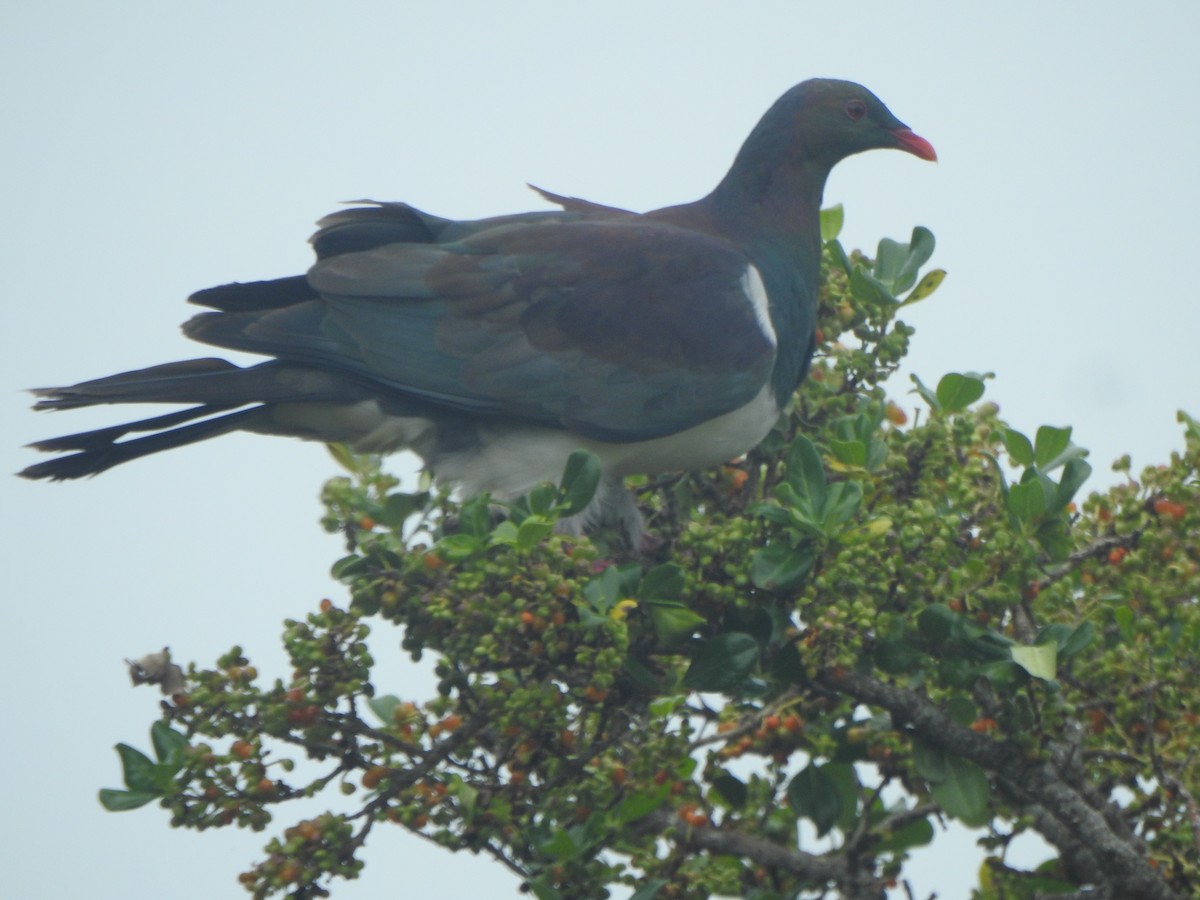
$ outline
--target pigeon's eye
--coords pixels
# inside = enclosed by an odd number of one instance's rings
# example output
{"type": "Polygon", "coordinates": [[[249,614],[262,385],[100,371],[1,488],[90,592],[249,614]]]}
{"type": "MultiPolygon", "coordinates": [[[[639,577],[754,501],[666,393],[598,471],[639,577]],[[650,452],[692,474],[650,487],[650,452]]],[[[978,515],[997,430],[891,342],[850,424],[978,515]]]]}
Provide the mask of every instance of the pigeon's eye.
{"type": "Polygon", "coordinates": [[[868,110],[865,102],[858,99],[854,99],[846,102],[844,106],[844,111],[848,118],[854,121],[858,121],[865,117],[868,110]]]}

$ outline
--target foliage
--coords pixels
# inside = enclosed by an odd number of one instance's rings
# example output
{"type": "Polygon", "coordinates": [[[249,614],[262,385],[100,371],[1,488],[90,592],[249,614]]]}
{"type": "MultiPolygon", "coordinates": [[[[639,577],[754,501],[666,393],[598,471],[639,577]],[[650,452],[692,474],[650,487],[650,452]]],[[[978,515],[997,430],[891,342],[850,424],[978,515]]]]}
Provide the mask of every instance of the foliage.
{"type": "Polygon", "coordinates": [[[357,851],[373,828],[403,828],[449,849],[487,853],[519,875],[536,898],[599,898],[626,884],[637,898],[879,896],[901,881],[910,850],[932,842],[945,819],[977,828],[986,853],[977,898],[1040,897],[1094,887],[1094,897],[1173,897],[1200,891],[1200,777],[1191,762],[1200,738],[1200,424],[1184,416],[1186,451],[1104,493],[1077,499],[1091,468],[1063,426],[1019,432],[981,401],[988,376],[953,372],[930,387],[916,380],[914,421],[882,387],[907,351],[912,331],[897,315],[938,288],[943,272],[919,273],[933,251],[933,235],[918,227],[908,243],[882,241],[874,259],[844,252],[836,240],[841,210],[826,213],[827,273],[820,304],[819,358],[786,417],[749,457],[711,472],[636,481],[639,500],[663,546],[654,559],[627,558],[614,541],[556,535],[553,522],[582,508],[596,485],[595,460],[577,455],[560,484],[540,487],[500,518],[484,497],[459,505],[432,491],[402,492],[376,461],[334,452],[349,474],[326,485],[327,528],[345,533],[350,553],[332,567],[350,599],[285,624],[284,640],[294,671],[265,683],[236,647],[212,669],[194,668],[153,731],[157,762],[122,744],[126,791],[101,792],[111,810],[159,799],[178,827],[267,826],[281,803],[340,785],[352,806],[285,827],[242,881],[253,895],[323,896],[331,878],[358,876],[357,851]],[[395,696],[371,681],[368,628],[378,619],[400,624],[413,661],[432,656],[440,683],[435,698],[395,696]],[[1030,872],[1005,857],[1011,841],[1036,831],[1053,847],[1052,859],[1030,872]],[[294,756],[320,772],[292,784],[294,756]]]}

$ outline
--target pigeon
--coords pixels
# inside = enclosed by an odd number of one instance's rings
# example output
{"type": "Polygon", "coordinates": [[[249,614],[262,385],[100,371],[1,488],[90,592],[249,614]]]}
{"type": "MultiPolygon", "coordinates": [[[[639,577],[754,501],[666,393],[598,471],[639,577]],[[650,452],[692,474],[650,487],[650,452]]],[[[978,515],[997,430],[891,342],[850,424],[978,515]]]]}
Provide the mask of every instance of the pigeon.
{"type": "Polygon", "coordinates": [[[342,443],[363,454],[413,450],[437,480],[467,496],[518,497],[543,480],[557,481],[571,452],[587,449],[599,459],[603,475],[593,501],[563,527],[574,534],[614,525],[635,548],[646,535],[641,514],[623,483],[624,476],[697,470],[727,462],[752,449],[767,435],[807,373],[815,347],[815,317],[821,258],[819,215],[825,181],[836,162],[861,151],[891,147],[934,162],[937,153],[867,89],[849,81],[813,78],[788,90],[755,125],[723,179],[702,200],[639,213],[539,190],[558,208],[458,222],[397,202],[360,201],[321,220],[311,242],[317,262],[303,275],[198,290],[188,301],[209,309],[183,324],[185,335],[206,344],[270,357],[246,368],[215,357],[168,363],[67,386],[35,389],[37,410],[63,410],[100,404],[179,404],[185,408],[137,421],[38,442],[31,447],[60,455],[19,472],[24,478],[61,480],[93,475],[129,460],[237,430],[342,443]]]}

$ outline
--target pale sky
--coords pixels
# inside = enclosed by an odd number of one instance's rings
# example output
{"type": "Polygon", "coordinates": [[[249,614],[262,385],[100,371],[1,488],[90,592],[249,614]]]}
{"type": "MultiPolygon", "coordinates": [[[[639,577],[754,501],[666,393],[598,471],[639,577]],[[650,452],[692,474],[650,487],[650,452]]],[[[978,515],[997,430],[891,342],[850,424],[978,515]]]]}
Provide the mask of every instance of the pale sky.
{"type": "MultiPolygon", "coordinates": [[[[121,420],[119,410],[34,415],[21,391],[212,352],[180,336],[189,292],[219,283],[296,274],[308,265],[311,224],[346,199],[406,200],[432,212],[461,219],[543,207],[524,183],[640,210],[697,198],[717,183],[752,124],[783,90],[810,76],[860,80],[939,152],[938,166],[886,151],[853,158],[835,170],[825,200],[846,205],[845,244],[871,250],[880,236],[905,239],[916,223],[931,227],[939,242],[933,263],[950,271],[942,290],[905,317],[918,328],[909,368],[931,383],[947,371],[995,371],[988,393],[1016,428],[1073,424],[1097,471],[1092,488],[1111,482],[1110,461],[1130,450],[1137,466],[1163,461],[1183,445],[1174,410],[1200,411],[1195,349],[1200,329],[1195,270],[1200,125],[1194,112],[1200,4],[1041,3],[565,2],[207,2],[9,3],[0,14],[4,308],[1,471],[14,472],[39,458],[20,444],[121,420]]],[[[8,782],[0,826],[5,892],[14,897],[120,896],[124,900],[240,896],[234,876],[259,856],[266,834],[171,831],[156,806],[116,816],[100,810],[96,789],[120,784],[115,742],[147,746],[158,695],[130,688],[122,661],[169,644],[178,660],[206,662],[241,642],[267,678],[287,675],[278,640],[281,620],[345,595],[326,575],[341,546],[319,530],[318,489],[336,469],[319,444],[235,435],[140,461],[85,482],[55,485],[0,478],[5,537],[3,770],[8,782]]],[[[379,827],[371,838],[364,880],[337,886],[335,897],[515,898],[517,882],[498,866],[379,827]]],[[[979,857],[941,840],[912,876],[919,896],[966,897],[979,857]]],[[[432,683],[381,633],[377,684],[407,699],[427,699],[432,683]]],[[[892,390],[912,410],[906,376],[892,390]]]]}

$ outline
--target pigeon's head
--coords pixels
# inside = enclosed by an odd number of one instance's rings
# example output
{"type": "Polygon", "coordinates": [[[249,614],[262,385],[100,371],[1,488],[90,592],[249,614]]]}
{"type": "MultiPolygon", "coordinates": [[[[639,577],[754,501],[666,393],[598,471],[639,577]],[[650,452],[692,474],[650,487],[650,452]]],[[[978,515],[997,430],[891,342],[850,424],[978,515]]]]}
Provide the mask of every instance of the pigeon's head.
{"type": "Polygon", "coordinates": [[[867,150],[892,148],[907,151],[925,160],[936,161],[936,152],[929,142],[917,135],[895,116],[871,91],[853,82],[830,79],[813,79],[797,85],[781,97],[763,119],[764,124],[775,119],[773,125],[786,135],[792,151],[831,164],[850,155],[867,150]]]}
{"type": "Polygon", "coordinates": [[[872,149],[891,148],[904,150],[926,160],[936,160],[936,153],[929,142],[915,134],[888,109],[872,92],[853,82],[830,79],[813,79],[798,84],[780,97],[761,119],[743,147],[739,165],[750,171],[768,172],[774,169],[797,167],[827,171],[847,156],[872,149]]]}

